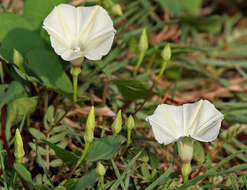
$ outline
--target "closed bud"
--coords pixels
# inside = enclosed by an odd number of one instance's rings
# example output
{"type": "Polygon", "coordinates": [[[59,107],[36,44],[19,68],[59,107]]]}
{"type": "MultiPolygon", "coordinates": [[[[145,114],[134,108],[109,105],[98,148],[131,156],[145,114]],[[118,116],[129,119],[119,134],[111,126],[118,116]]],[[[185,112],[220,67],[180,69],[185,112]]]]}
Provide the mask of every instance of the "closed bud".
{"type": "Polygon", "coordinates": [[[112,7],[112,12],[114,15],[121,16],[123,15],[121,6],[118,4],[114,4],[112,7]]]}
{"type": "Polygon", "coordinates": [[[17,128],[15,133],[14,148],[14,155],[18,163],[21,163],[23,158],[25,154],[23,146],[23,143],[21,135],[19,129],[17,128]]]}
{"type": "Polygon", "coordinates": [[[131,114],[128,118],[127,122],[126,123],[127,130],[132,130],[135,126],[135,122],[131,114]]]}
{"type": "Polygon", "coordinates": [[[148,48],[148,37],[146,31],[146,29],[143,29],[140,39],[139,44],[139,51],[141,52],[145,52],[148,48]]]}
{"type": "Polygon", "coordinates": [[[104,176],[106,172],[106,171],[105,167],[100,163],[102,162],[97,162],[97,164],[96,173],[100,176],[104,176]]]}
{"type": "Polygon", "coordinates": [[[171,58],[171,50],[169,42],[162,51],[161,54],[161,55],[164,61],[166,61],[166,62],[170,60],[171,58]]]}
{"type": "Polygon", "coordinates": [[[23,72],[25,72],[24,68],[23,67],[24,59],[20,52],[18,50],[14,49],[13,56],[13,61],[16,66],[23,72]]]}
{"type": "Polygon", "coordinates": [[[115,136],[121,131],[122,127],[122,119],[121,110],[119,110],[115,119],[112,125],[113,135],[115,136]]]}
{"type": "Polygon", "coordinates": [[[93,141],[94,137],[95,120],[94,107],[94,106],[92,106],[87,119],[85,132],[84,139],[86,142],[91,143],[93,141]]]}

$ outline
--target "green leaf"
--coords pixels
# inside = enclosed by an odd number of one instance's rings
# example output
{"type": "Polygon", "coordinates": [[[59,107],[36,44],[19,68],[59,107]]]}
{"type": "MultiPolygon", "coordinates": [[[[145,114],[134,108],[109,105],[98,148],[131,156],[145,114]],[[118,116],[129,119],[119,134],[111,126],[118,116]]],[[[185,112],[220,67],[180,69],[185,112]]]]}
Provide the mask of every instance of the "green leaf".
{"type": "Polygon", "coordinates": [[[52,10],[56,5],[63,3],[67,3],[69,1],[67,0],[27,0],[25,1],[24,12],[24,18],[30,22],[35,29],[38,29],[45,18],[52,10]]]}
{"type": "Polygon", "coordinates": [[[32,178],[30,172],[24,167],[25,166],[19,163],[14,163],[14,167],[17,173],[26,181],[30,183],[32,183],[32,178]]]}
{"type": "Polygon", "coordinates": [[[92,171],[91,171],[87,174],[81,178],[79,179],[78,180],[72,187],[67,187],[67,189],[74,190],[81,190],[85,188],[87,188],[94,185],[97,180],[98,176],[95,170],[94,170],[92,171]]]}
{"type": "Polygon", "coordinates": [[[33,137],[34,137],[38,140],[46,139],[46,136],[40,131],[34,128],[29,128],[29,131],[33,137]]]}
{"type": "Polygon", "coordinates": [[[7,86],[4,85],[3,89],[1,90],[4,90],[0,92],[0,107],[2,107],[6,104],[12,100],[16,98],[22,94],[23,94],[24,90],[24,89],[21,84],[15,81],[13,82],[12,82],[7,86]],[[4,91],[5,87],[9,89],[5,92],[4,91]]]}
{"type": "Polygon", "coordinates": [[[108,136],[95,140],[89,147],[89,148],[86,159],[89,161],[105,160],[110,159],[114,156],[115,152],[117,152],[120,146],[123,143],[124,139],[125,138],[119,135],[117,136],[108,136]]]}
{"type": "Polygon", "coordinates": [[[31,24],[29,23],[23,18],[15,14],[6,12],[0,14],[0,42],[4,41],[3,40],[9,32],[13,30],[19,28],[17,29],[22,29],[33,30],[33,28],[31,24]]]}
{"type": "Polygon", "coordinates": [[[58,58],[55,54],[45,50],[37,50],[37,49],[29,52],[27,55],[28,64],[25,65],[30,73],[40,79],[41,83],[46,86],[59,91],[63,91],[68,93],[72,92],[72,85],[70,80],[64,71],[60,63],[58,58]]]}
{"type": "Polygon", "coordinates": [[[67,131],[63,131],[65,132],[62,132],[53,136],[50,138],[49,137],[49,142],[53,143],[57,143],[62,140],[63,140],[66,135],[67,135],[67,131]]]}
{"type": "Polygon", "coordinates": [[[194,149],[193,155],[193,159],[199,163],[200,164],[202,164],[205,160],[205,154],[204,149],[202,145],[199,141],[194,141],[193,147],[194,149]]]}
{"type": "Polygon", "coordinates": [[[37,104],[37,97],[30,97],[32,98],[26,97],[22,97],[24,98],[19,98],[13,101],[8,105],[7,110],[6,127],[5,131],[7,139],[11,138],[10,137],[10,130],[11,126],[15,125],[21,121],[22,121],[23,118],[30,115],[35,111],[37,104]]]}
{"type": "Polygon", "coordinates": [[[143,99],[147,97],[149,90],[150,87],[149,86],[146,82],[139,80],[137,80],[129,78],[123,78],[121,79],[111,81],[118,87],[118,88],[124,99],[124,100],[128,101],[129,100],[143,99]]]}
{"type": "Polygon", "coordinates": [[[59,147],[48,141],[44,140],[41,140],[52,149],[53,149],[58,157],[59,158],[60,158],[63,162],[72,164],[76,163],[76,161],[80,158],[73,153],[59,147]]]}
{"type": "Polygon", "coordinates": [[[182,0],[184,1],[178,0],[156,0],[157,2],[161,4],[163,8],[164,8],[171,14],[176,15],[174,16],[192,15],[197,15],[201,12],[200,11],[202,4],[202,0],[182,0]]]}
{"type": "Polygon", "coordinates": [[[61,159],[56,159],[50,162],[50,166],[55,168],[61,166],[62,166],[63,163],[61,159]]]}
{"type": "Polygon", "coordinates": [[[13,54],[14,48],[17,49],[25,58],[26,53],[31,50],[35,48],[39,49],[37,48],[43,49],[45,48],[45,44],[43,40],[38,33],[30,30],[17,28],[10,31],[3,40],[2,43],[2,48],[6,51],[2,51],[1,53],[2,57],[3,57],[10,62],[13,62],[13,54]]]}

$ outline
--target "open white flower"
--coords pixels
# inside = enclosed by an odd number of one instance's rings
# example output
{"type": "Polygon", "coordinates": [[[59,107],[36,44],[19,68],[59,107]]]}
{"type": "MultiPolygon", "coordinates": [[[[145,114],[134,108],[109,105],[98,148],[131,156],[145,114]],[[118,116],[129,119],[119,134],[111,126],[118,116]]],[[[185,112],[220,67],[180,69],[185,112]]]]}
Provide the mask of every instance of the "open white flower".
{"type": "Polygon", "coordinates": [[[216,139],[219,133],[219,130],[221,126],[221,123],[224,118],[223,114],[217,110],[213,104],[206,100],[201,100],[194,103],[185,104],[181,106],[175,106],[164,104],[159,105],[156,109],[153,115],[147,117],[146,120],[150,122],[156,140],[161,144],[166,145],[176,141],[180,140],[185,137],[190,137],[196,140],[206,142],[210,142],[216,139]]]}
{"type": "Polygon", "coordinates": [[[193,157],[193,144],[194,140],[209,142],[215,140],[218,136],[221,125],[221,123],[224,118],[223,114],[216,109],[213,104],[206,100],[201,100],[194,103],[185,104],[181,106],[175,106],[164,104],[159,105],[156,109],[153,115],[147,117],[146,120],[150,122],[154,133],[155,138],[160,144],[164,144],[166,145],[171,143],[177,141],[178,147],[178,154],[182,162],[181,171],[184,181],[186,182],[192,169],[191,166],[191,161],[193,157]]]}
{"type": "Polygon", "coordinates": [[[57,54],[61,56],[64,60],[78,63],[82,62],[83,58],[85,57],[90,60],[99,60],[108,53],[112,45],[114,37],[115,31],[112,20],[108,14],[103,8],[99,6],[83,7],[77,7],[77,8],[67,4],[60,4],[54,8],[52,12],[47,16],[43,23],[43,28],[48,32],[50,36],[51,44],[57,54]]]}

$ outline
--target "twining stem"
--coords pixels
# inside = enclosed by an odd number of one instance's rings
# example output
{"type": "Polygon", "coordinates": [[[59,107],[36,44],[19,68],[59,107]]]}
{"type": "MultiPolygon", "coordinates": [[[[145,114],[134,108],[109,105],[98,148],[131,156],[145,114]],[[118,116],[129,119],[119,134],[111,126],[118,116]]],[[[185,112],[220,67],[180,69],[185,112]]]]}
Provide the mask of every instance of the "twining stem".
{"type": "Polygon", "coordinates": [[[101,190],[104,190],[104,175],[100,176],[100,184],[101,190]]]}
{"type": "Polygon", "coordinates": [[[145,51],[141,51],[143,52],[140,52],[139,58],[135,67],[135,68],[133,72],[133,76],[135,77],[137,73],[137,71],[138,71],[141,64],[143,60],[145,53],[145,51]]]}
{"type": "Polygon", "coordinates": [[[72,66],[70,71],[72,75],[73,81],[73,102],[77,102],[77,93],[78,85],[77,87],[78,83],[78,77],[81,72],[81,68],[78,66],[72,66]]]}
{"type": "Polygon", "coordinates": [[[133,115],[137,115],[135,114],[140,111],[145,104],[151,96],[153,91],[153,89],[155,85],[160,78],[163,74],[166,68],[168,62],[163,60],[161,69],[158,75],[153,82],[153,83],[149,91],[147,96],[142,103],[135,111],[133,115]]]}
{"type": "Polygon", "coordinates": [[[72,176],[74,172],[85,158],[87,154],[88,149],[90,144],[89,142],[85,142],[85,147],[81,157],[79,158],[71,173],[70,174],[70,178],[72,176]]]}

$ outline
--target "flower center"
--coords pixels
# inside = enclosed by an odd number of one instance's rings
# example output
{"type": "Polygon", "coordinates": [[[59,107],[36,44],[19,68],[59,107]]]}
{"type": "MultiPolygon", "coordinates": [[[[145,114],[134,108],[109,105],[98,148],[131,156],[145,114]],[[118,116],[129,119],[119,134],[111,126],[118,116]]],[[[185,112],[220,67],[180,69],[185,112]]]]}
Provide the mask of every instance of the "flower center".
{"type": "Polygon", "coordinates": [[[77,53],[81,52],[81,48],[80,47],[76,47],[72,49],[74,50],[73,51],[77,53]]]}

